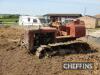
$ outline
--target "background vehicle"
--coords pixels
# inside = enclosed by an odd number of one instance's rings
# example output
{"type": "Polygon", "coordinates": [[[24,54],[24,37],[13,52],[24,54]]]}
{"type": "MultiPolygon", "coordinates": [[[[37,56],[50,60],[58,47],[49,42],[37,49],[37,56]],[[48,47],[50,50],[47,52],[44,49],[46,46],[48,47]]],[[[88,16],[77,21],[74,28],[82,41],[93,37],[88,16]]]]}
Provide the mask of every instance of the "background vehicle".
{"type": "Polygon", "coordinates": [[[20,16],[19,19],[19,25],[24,26],[30,26],[31,25],[36,26],[40,26],[44,25],[48,23],[46,19],[43,17],[39,17],[27,16],[20,16]]]}

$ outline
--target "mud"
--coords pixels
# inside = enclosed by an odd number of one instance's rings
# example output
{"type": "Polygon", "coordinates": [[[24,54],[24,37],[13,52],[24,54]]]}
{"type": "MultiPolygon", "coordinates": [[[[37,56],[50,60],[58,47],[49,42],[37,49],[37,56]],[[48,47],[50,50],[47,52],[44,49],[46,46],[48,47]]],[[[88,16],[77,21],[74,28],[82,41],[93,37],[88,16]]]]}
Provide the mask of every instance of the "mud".
{"type": "Polygon", "coordinates": [[[20,29],[12,28],[8,27],[6,28],[2,27],[1,29],[0,27],[0,75],[99,75],[100,71],[100,48],[95,45],[97,44],[93,44],[92,47],[93,50],[96,50],[96,52],[84,53],[73,54],[73,53],[66,55],[68,54],[61,56],[54,56],[50,58],[48,58],[38,59],[35,55],[29,54],[27,50],[24,48],[22,48],[19,46],[17,41],[21,38],[20,37],[24,32],[24,30],[20,29]],[[62,68],[62,64],[65,62],[94,62],[94,69],[92,70],[63,70],[62,68]]]}

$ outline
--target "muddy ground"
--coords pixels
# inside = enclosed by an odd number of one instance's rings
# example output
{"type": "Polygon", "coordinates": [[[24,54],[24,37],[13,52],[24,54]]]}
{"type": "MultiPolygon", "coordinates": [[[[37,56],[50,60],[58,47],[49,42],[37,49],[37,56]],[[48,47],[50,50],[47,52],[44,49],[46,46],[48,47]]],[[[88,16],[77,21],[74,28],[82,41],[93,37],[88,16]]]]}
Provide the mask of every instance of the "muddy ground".
{"type": "Polygon", "coordinates": [[[83,53],[77,54],[68,54],[67,56],[67,54],[63,56],[54,56],[50,58],[47,58],[39,59],[35,56],[31,54],[29,54],[25,48],[21,48],[18,44],[19,43],[15,41],[18,40],[19,40],[21,33],[22,35],[24,31],[19,29],[7,27],[6,28],[2,27],[1,29],[0,27],[0,75],[100,75],[100,48],[98,47],[94,47],[97,45],[95,44],[94,43],[92,47],[94,51],[96,49],[97,51],[82,54],[83,53]],[[94,62],[94,69],[92,70],[63,70],[62,67],[63,62],[74,62],[72,61],[77,62],[94,62]]]}

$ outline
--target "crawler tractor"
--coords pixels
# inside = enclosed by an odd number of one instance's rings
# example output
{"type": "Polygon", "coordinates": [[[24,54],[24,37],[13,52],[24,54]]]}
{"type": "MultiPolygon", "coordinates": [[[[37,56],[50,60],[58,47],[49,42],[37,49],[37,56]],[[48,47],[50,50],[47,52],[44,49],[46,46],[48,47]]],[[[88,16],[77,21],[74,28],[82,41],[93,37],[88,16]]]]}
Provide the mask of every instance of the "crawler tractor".
{"type": "Polygon", "coordinates": [[[31,52],[40,58],[47,56],[49,57],[57,54],[69,53],[69,52],[73,51],[73,47],[75,50],[78,46],[80,48],[75,52],[77,52],[83,48],[85,48],[84,45],[85,47],[85,42],[84,42],[77,40],[77,38],[84,37],[86,33],[86,31],[85,26],[83,21],[77,20],[75,21],[74,21],[64,25],[60,25],[59,28],[56,28],[51,26],[43,27],[38,28],[40,29],[34,30],[35,29],[26,30],[26,31],[23,38],[21,40],[21,44],[24,46],[31,52]],[[70,49],[70,50],[68,49],[69,47],[70,49]]]}

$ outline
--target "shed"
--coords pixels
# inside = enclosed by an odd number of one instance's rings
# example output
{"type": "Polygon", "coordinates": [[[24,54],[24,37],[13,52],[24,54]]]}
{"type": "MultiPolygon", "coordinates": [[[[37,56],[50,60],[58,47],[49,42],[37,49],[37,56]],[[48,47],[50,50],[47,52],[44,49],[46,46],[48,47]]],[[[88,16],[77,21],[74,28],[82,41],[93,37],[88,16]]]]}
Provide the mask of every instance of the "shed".
{"type": "Polygon", "coordinates": [[[100,14],[98,14],[94,16],[98,19],[98,26],[100,26],[100,14]]]}
{"type": "Polygon", "coordinates": [[[100,25],[98,23],[98,18],[97,18],[93,16],[85,15],[87,16],[84,16],[77,19],[79,19],[85,22],[85,27],[88,28],[95,28],[100,27],[100,25]]]}
{"type": "Polygon", "coordinates": [[[50,13],[52,14],[47,14],[43,15],[43,16],[52,20],[54,19],[58,19],[59,21],[64,22],[66,21],[67,22],[71,20],[73,20],[77,18],[82,17],[82,15],[80,14],[62,14],[54,13],[50,13]]]}

